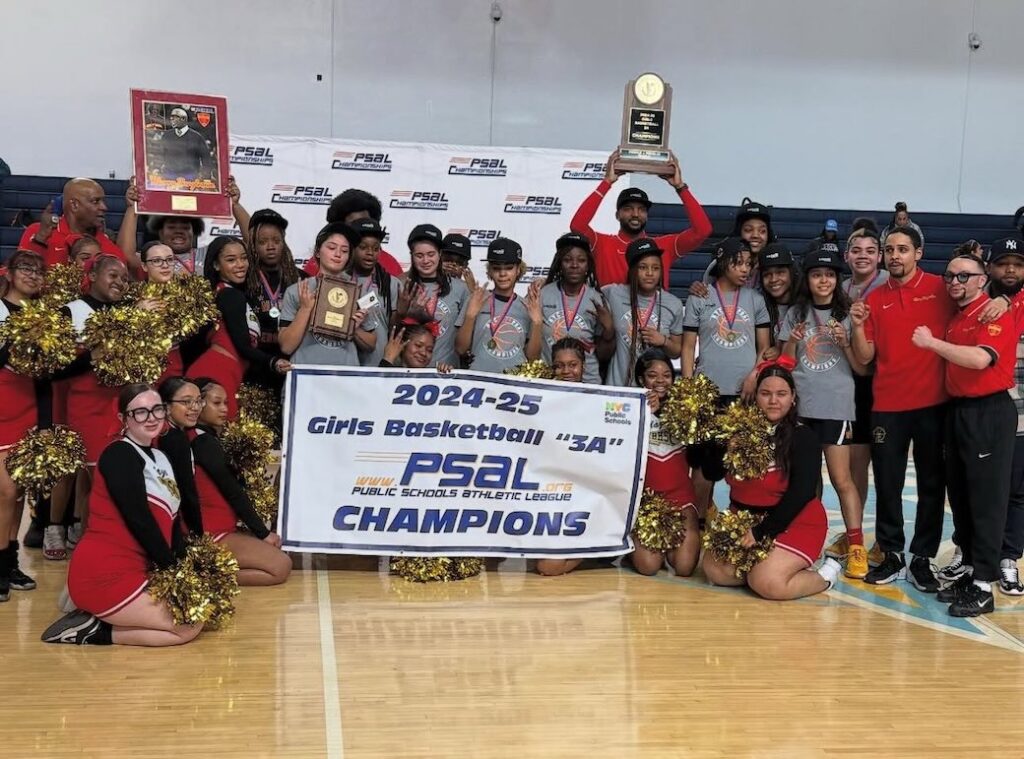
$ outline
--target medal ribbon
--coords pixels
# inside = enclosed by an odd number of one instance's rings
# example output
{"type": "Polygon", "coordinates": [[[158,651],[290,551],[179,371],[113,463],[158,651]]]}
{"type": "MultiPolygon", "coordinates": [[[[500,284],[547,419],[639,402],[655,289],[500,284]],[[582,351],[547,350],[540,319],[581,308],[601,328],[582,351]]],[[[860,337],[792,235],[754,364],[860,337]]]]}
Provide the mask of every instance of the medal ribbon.
{"type": "Polygon", "coordinates": [[[281,284],[280,280],[277,287],[272,293],[269,283],[262,270],[258,270],[258,274],[262,287],[270,302],[272,309],[277,307],[281,297],[281,284]]]}
{"type": "MultiPolygon", "coordinates": [[[[880,276],[881,271],[876,271],[871,280],[862,288],[858,288],[858,292],[857,299],[864,298],[864,294],[868,292],[880,276]]],[[[854,285],[852,276],[851,278],[847,283],[846,291],[847,295],[852,295],[852,290],[854,285]]]]}
{"type": "Polygon", "coordinates": [[[642,317],[638,311],[635,315],[639,324],[640,330],[646,329],[652,317],[655,307],[658,302],[658,296],[651,296],[651,303],[642,317]]]}
{"type": "Polygon", "coordinates": [[[733,327],[737,317],[738,309],[738,304],[740,292],[737,288],[734,301],[731,307],[731,314],[730,308],[726,306],[717,282],[713,286],[718,301],[721,308],[730,333],[735,331],[733,327]]]}
{"type": "Polygon", "coordinates": [[[581,289],[575,310],[570,315],[565,293],[560,290],[562,310],[566,329],[566,334],[568,335],[573,325],[584,300],[586,289],[585,284],[581,289]]]}
{"type": "Polygon", "coordinates": [[[495,297],[492,293],[490,303],[490,318],[488,325],[492,340],[493,340],[502,323],[504,322],[512,305],[518,297],[514,293],[505,306],[496,323],[495,322],[495,297]]]}
{"type": "MultiPolygon", "coordinates": [[[[439,299],[440,291],[440,286],[435,284],[436,288],[437,288],[432,299],[428,299],[424,301],[424,310],[431,320],[435,320],[436,312],[436,307],[439,299]]],[[[417,283],[417,286],[426,298],[426,287],[421,283],[417,283]]]]}

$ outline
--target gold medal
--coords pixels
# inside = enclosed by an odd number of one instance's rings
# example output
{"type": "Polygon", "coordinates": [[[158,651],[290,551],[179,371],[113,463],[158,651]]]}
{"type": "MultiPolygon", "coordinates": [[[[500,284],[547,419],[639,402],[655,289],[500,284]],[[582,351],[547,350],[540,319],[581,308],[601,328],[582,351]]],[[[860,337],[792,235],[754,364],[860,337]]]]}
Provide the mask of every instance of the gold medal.
{"type": "Polygon", "coordinates": [[[497,343],[495,339],[491,338],[487,343],[487,347],[492,350],[495,350],[497,347],[497,343]]]}
{"type": "Polygon", "coordinates": [[[736,340],[736,333],[732,332],[729,332],[726,337],[726,341],[731,344],[735,342],[736,340]]]}

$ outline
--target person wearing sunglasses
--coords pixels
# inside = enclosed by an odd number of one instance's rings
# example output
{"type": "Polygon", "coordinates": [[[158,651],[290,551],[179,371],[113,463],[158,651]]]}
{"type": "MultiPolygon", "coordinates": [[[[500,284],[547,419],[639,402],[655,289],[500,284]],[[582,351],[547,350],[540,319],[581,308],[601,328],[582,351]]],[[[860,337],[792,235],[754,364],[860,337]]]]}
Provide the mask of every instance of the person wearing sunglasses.
{"type": "Polygon", "coordinates": [[[957,537],[967,571],[938,594],[938,600],[949,603],[948,613],[955,617],[973,617],[995,611],[991,584],[1000,579],[1000,552],[1006,519],[1017,418],[1014,403],[1007,391],[1015,387],[1014,374],[1018,335],[1012,311],[983,325],[976,318],[991,299],[984,291],[989,279],[981,259],[967,253],[951,259],[942,278],[948,293],[959,309],[946,327],[943,340],[925,325],[914,328],[913,344],[943,359],[945,387],[951,398],[945,430],[947,488],[957,537]]]}
{"type": "Polygon", "coordinates": [[[68,592],[75,609],[54,623],[41,635],[44,642],[83,645],[129,645],[159,647],[183,644],[195,639],[203,625],[177,625],[167,605],[146,592],[150,567],[164,569],[172,566],[184,550],[184,534],[179,525],[180,490],[168,457],[152,446],[165,427],[168,410],[156,391],[146,384],[134,384],[122,388],[117,399],[117,417],[122,426],[121,436],[104,449],[98,461],[95,484],[90,497],[91,517],[87,529],[73,555],[68,572],[68,592]]]}

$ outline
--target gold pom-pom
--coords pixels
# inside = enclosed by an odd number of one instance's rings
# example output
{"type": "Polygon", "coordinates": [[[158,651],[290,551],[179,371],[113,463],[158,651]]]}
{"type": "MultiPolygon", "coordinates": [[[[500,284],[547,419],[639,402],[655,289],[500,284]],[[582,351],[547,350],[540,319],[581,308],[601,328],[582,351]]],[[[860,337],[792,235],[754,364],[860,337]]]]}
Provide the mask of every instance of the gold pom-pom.
{"type": "Polygon", "coordinates": [[[726,410],[714,419],[714,437],[724,443],[726,448],[724,459],[725,469],[737,480],[758,479],[764,476],[775,459],[774,433],[776,428],[765,416],[759,407],[736,400],[726,410]]]}
{"type": "Polygon", "coordinates": [[[86,452],[82,439],[74,430],[62,425],[58,425],[50,429],[33,429],[12,448],[5,462],[7,470],[15,484],[26,491],[31,500],[49,495],[55,485],[63,478],[74,474],[84,464],[86,452]]]}
{"type": "Polygon", "coordinates": [[[684,521],[681,509],[663,496],[649,489],[644,490],[636,522],[632,533],[634,538],[642,547],[655,552],[666,552],[674,549],[682,543],[685,535],[684,521]]]}
{"type": "Polygon", "coordinates": [[[717,411],[717,404],[719,397],[719,387],[704,375],[697,375],[693,377],[677,379],[670,388],[659,413],[660,429],[673,440],[688,446],[709,440],[713,432],[712,421],[717,411]]]}
{"type": "Polygon", "coordinates": [[[270,462],[273,440],[273,433],[267,426],[252,418],[240,416],[237,420],[226,425],[220,440],[230,465],[239,473],[248,471],[265,472],[267,466],[270,462]]]}
{"type": "Polygon", "coordinates": [[[41,299],[50,306],[54,308],[60,308],[69,303],[80,298],[82,294],[81,288],[84,275],[84,269],[76,263],[67,262],[54,265],[47,269],[41,299]]]}
{"type": "Polygon", "coordinates": [[[165,369],[167,356],[171,348],[171,340],[165,329],[161,316],[156,311],[148,311],[130,306],[97,310],[86,320],[82,343],[92,352],[93,366],[98,380],[105,386],[116,387],[138,382],[149,383],[155,382],[165,369]]]}
{"type": "Polygon", "coordinates": [[[484,568],[484,559],[472,557],[415,557],[397,556],[390,559],[390,571],[408,580],[414,582],[443,582],[463,580],[480,574],[484,568]]]}
{"type": "Polygon", "coordinates": [[[527,378],[531,378],[554,379],[554,374],[553,369],[542,360],[538,360],[528,361],[513,368],[504,370],[503,374],[527,378]]]}
{"type": "Polygon", "coordinates": [[[775,543],[771,538],[763,538],[751,548],[744,548],[739,543],[750,529],[759,524],[763,516],[741,509],[737,511],[726,509],[717,513],[707,523],[702,540],[704,549],[717,561],[733,565],[737,577],[741,577],[755,565],[767,557],[775,543]]]}
{"type": "Polygon", "coordinates": [[[275,525],[277,521],[278,509],[278,490],[274,486],[272,478],[263,472],[251,470],[245,470],[240,475],[244,488],[258,516],[266,523],[270,525],[275,525]]]}
{"type": "Polygon", "coordinates": [[[208,280],[201,276],[185,276],[173,279],[166,288],[164,315],[169,324],[174,340],[179,341],[192,336],[205,326],[215,321],[218,316],[214,293],[208,280]]]}
{"type": "Polygon", "coordinates": [[[191,536],[184,556],[171,567],[150,572],[148,591],[153,598],[167,603],[176,624],[201,624],[212,629],[222,628],[234,614],[234,598],[239,592],[237,577],[239,566],[233,554],[226,548],[215,543],[209,534],[191,536]]]}
{"type": "Polygon", "coordinates": [[[263,424],[274,432],[274,442],[275,448],[279,443],[281,406],[278,394],[267,388],[250,384],[242,384],[236,394],[236,399],[240,417],[244,416],[249,417],[263,424]]]}
{"type": "Polygon", "coordinates": [[[49,375],[71,363],[76,356],[76,335],[71,319],[62,312],[59,307],[40,300],[23,301],[21,309],[10,314],[0,326],[0,345],[6,345],[9,351],[9,366],[14,372],[38,378],[49,375]]]}

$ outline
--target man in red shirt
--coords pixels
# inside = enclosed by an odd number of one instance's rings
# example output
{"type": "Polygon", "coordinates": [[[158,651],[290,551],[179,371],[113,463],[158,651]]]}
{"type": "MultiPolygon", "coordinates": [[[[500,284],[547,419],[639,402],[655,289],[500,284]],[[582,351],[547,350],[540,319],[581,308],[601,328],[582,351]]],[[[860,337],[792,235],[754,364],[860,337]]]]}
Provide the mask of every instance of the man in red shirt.
{"type": "Polygon", "coordinates": [[[42,255],[47,267],[69,261],[67,241],[68,236],[87,234],[96,238],[100,244],[102,253],[112,255],[121,260],[126,260],[124,253],[104,232],[104,220],[107,209],[103,187],[93,180],[85,178],[76,178],[68,181],[63,188],[63,215],[58,218],[53,213],[52,204],[48,204],[44,210],[40,221],[27,227],[19,243],[19,248],[33,251],[42,255]]]}
{"type": "Polygon", "coordinates": [[[935,337],[929,326],[916,326],[912,344],[941,358],[945,364],[945,388],[952,398],[945,429],[947,486],[958,542],[962,550],[965,571],[953,584],[939,592],[939,601],[950,601],[949,614],[956,617],[974,617],[995,610],[991,584],[999,579],[1000,550],[1006,518],[1017,417],[1008,389],[1013,388],[1017,334],[1014,313],[1008,312],[992,322],[981,323],[977,317],[990,301],[984,290],[988,277],[980,260],[966,253],[951,260],[943,276],[947,290],[959,309],[945,331],[945,340],[935,337]]]}
{"type": "MultiPolygon", "coordinates": [[[[327,223],[341,222],[350,225],[359,219],[370,218],[379,223],[382,215],[382,207],[378,198],[370,193],[356,188],[350,188],[334,197],[326,213],[327,223]]],[[[404,271],[398,261],[388,252],[381,250],[378,257],[378,262],[392,277],[401,277],[404,271]]],[[[309,258],[303,266],[304,271],[311,276],[317,276],[319,269],[316,258],[309,258]]]]}
{"type": "MultiPolygon", "coordinates": [[[[645,192],[638,188],[626,188],[619,194],[616,205],[616,216],[620,225],[620,231],[613,235],[594,232],[590,225],[598,208],[613,184],[623,173],[615,169],[618,150],[609,156],[605,178],[583,202],[570,222],[570,230],[585,236],[591,245],[595,259],[597,280],[600,285],[623,284],[627,281],[628,266],[625,255],[626,248],[633,240],[647,236],[645,229],[651,202],[645,192]]],[[[654,238],[656,245],[664,251],[662,256],[664,285],[667,289],[669,282],[669,270],[674,260],[696,249],[711,234],[712,226],[707,215],[682,178],[678,161],[673,152],[671,162],[675,170],[673,175],[665,178],[676,190],[683,204],[691,227],[677,234],[664,235],[654,238]]]]}

